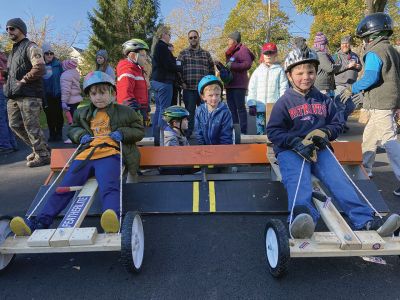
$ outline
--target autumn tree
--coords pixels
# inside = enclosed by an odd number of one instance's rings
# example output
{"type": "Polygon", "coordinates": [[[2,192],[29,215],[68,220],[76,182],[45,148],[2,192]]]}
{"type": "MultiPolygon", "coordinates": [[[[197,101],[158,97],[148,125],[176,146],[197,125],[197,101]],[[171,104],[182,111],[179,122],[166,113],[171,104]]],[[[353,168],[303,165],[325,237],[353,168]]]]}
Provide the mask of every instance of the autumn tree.
{"type": "Polygon", "coordinates": [[[84,56],[86,64],[94,66],[96,52],[100,49],[106,49],[109,55],[110,62],[115,65],[121,57],[122,53],[122,49],[121,45],[126,41],[132,38],[140,38],[145,40],[150,43],[152,38],[159,12],[159,0],[97,0],[98,7],[94,8],[92,12],[88,13],[88,17],[91,24],[92,34],[90,37],[89,46],[84,56]]]}
{"type": "MultiPolygon", "coordinates": [[[[242,42],[258,57],[261,51],[261,47],[267,37],[269,25],[268,14],[268,5],[261,0],[239,0],[235,8],[230,13],[223,30],[223,46],[226,46],[226,37],[235,30],[241,32],[242,42]]],[[[291,22],[287,14],[279,9],[279,1],[275,1],[271,0],[271,24],[270,33],[271,31],[270,41],[283,45],[287,45],[290,38],[289,27],[291,22]]]]}
{"type": "Polygon", "coordinates": [[[166,19],[166,25],[170,26],[173,37],[172,41],[174,45],[174,54],[178,55],[184,48],[188,47],[188,42],[187,35],[188,31],[193,29],[199,32],[201,40],[201,47],[211,52],[214,57],[218,46],[219,38],[222,31],[220,19],[221,8],[219,0],[181,0],[179,7],[171,11],[171,12],[166,19]]]}

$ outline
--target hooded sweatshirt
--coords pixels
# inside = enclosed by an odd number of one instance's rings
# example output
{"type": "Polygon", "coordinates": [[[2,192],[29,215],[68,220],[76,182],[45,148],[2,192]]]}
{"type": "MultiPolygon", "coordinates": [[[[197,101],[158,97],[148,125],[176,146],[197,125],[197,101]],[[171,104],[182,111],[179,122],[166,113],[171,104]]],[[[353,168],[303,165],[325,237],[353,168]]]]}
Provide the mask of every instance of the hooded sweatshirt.
{"type": "Polygon", "coordinates": [[[62,102],[69,104],[73,104],[81,102],[83,99],[81,95],[80,80],[80,75],[76,67],[72,64],[63,64],[64,71],[61,75],[60,84],[61,82],[61,98],[62,102]]]}
{"type": "Polygon", "coordinates": [[[337,112],[333,101],[327,96],[323,94],[313,87],[305,96],[299,93],[292,88],[286,90],[284,94],[273,107],[270,119],[267,126],[267,134],[269,139],[274,145],[274,149],[276,156],[279,152],[292,149],[291,144],[296,137],[304,138],[312,130],[324,128],[329,130],[330,134],[329,139],[332,140],[336,139],[343,129],[340,116],[337,112]]]}

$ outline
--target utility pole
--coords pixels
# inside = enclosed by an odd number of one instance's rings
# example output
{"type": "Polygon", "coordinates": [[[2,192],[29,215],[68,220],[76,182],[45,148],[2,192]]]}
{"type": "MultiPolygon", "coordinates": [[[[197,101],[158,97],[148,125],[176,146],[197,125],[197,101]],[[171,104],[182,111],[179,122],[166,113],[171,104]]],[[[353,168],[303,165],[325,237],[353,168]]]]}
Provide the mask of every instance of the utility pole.
{"type": "Polygon", "coordinates": [[[270,42],[271,34],[271,0],[268,0],[268,29],[267,33],[266,42],[270,42]]]}

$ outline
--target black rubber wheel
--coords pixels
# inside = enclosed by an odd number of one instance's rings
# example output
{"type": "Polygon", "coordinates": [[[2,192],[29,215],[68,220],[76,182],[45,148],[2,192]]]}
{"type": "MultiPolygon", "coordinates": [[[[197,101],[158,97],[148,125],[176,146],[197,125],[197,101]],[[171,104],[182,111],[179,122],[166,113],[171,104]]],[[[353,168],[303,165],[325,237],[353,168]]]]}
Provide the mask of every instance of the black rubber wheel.
{"type": "Polygon", "coordinates": [[[240,124],[233,124],[234,142],[236,144],[241,144],[241,133],[240,124]]]}
{"type": "MultiPolygon", "coordinates": [[[[11,217],[5,216],[0,216],[0,245],[10,236],[13,234],[10,229],[9,224],[11,217]]],[[[6,270],[9,265],[14,261],[16,255],[14,254],[1,254],[0,252],[0,273],[6,270]]]]}
{"type": "Polygon", "coordinates": [[[144,234],[142,221],[140,216],[138,212],[134,212],[130,211],[125,216],[122,224],[121,233],[121,261],[126,270],[131,273],[138,273],[141,269],[143,260],[144,252],[144,234]]]}
{"type": "Polygon", "coordinates": [[[269,271],[274,278],[279,278],[286,274],[288,270],[290,259],[289,238],[286,227],[282,221],[276,219],[272,219],[267,222],[264,235],[265,239],[266,260],[268,267],[269,271]]]}

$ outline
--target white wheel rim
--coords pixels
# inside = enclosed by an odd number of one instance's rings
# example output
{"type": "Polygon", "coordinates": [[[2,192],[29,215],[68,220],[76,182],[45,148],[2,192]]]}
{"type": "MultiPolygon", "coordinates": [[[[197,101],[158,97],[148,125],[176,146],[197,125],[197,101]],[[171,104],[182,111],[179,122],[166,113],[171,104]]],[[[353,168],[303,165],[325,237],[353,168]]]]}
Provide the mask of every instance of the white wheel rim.
{"type": "Polygon", "coordinates": [[[271,267],[274,268],[278,265],[279,248],[276,234],[274,229],[270,228],[268,228],[266,235],[266,252],[268,261],[271,267]]]}
{"type": "Polygon", "coordinates": [[[144,249],[144,235],[142,221],[140,215],[136,214],[133,221],[132,226],[131,245],[132,253],[132,257],[135,268],[138,269],[141,267],[143,259],[144,249]]]}
{"type": "MultiPolygon", "coordinates": [[[[1,220],[0,223],[0,245],[3,243],[11,231],[9,227],[9,220],[1,220]]],[[[4,269],[9,264],[12,259],[14,255],[12,254],[0,254],[0,270],[4,269]]]]}

